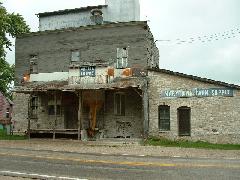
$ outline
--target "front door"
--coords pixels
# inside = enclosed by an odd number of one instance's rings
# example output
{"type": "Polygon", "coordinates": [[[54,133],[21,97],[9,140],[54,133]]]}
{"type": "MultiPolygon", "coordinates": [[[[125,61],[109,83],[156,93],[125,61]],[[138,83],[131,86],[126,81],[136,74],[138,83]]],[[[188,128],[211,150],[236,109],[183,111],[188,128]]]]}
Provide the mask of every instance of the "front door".
{"type": "Polygon", "coordinates": [[[78,127],[78,97],[73,93],[65,93],[63,96],[64,111],[64,115],[65,127],[67,129],[77,129],[78,127]]]}
{"type": "Polygon", "coordinates": [[[182,107],[178,108],[178,122],[179,132],[179,136],[190,136],[191,134],[190,135],[191,129],[190,125],[191,109],[188,107],[182,107]]]}

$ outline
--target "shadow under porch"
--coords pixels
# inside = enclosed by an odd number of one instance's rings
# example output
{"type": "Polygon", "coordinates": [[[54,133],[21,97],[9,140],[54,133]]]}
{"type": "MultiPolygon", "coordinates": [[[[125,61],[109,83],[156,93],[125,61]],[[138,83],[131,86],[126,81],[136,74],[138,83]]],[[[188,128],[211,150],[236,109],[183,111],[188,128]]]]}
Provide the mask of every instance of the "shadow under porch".
{"type": "Polygon", "coordinates": [[[106,138],[142,138],[144,133],[144,123],[142,91],[136,88],[127,88],[123,89],[92,90],[81,90],[73,92],[63,91],[54,91],[42,93],[37,93],[36,97],[39,97],[37,119],[37,124],[33,123],[34,119],[30,119],[30,125],[29,132],[32,137],[51,138],[66,138],[86,140],[94,140],[106,138]]]}

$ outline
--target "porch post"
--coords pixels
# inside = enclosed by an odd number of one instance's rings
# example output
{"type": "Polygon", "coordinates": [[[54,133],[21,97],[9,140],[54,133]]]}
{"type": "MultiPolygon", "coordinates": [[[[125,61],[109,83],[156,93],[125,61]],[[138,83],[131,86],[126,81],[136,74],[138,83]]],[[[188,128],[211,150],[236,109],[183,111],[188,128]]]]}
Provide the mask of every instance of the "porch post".
{"type": "Polygon", "coordinates": [[[145,85],[144,85],[142,90],[143,94],[142,98],[143,104],[143,114],[144,120],[143,124],[144,134],[144,138],[147,138],[148,137],[149,125],[149,103],[148,88],[148,82],[149,81],[145,80],[145,85]]]}
{"type": "Polygon", "coordinates": [[[57,91],[55,91],[54,94],[54,117],[55,115],[53,126],[53,141],[55,138],[55,133],[57,118],[57,91]]]}
{"type": "Polygon", "coordinates": [[[80,140],[81,136],[80,137],[82,126],[82,90],[80,90],[78,96],[79,94],[78,98],[79,96],[79,102],[78,117],[78,140],[80,140]]]}
{"type": "Polygon", "coordinates": [[[30,129],[31,127],[30,122],[31,124],[30,117],[30,107],[31,109],[30,105],[32,94],[31,92],[28,100],[28,117],[27,118],[28,122],[28,126],[27,131],[28,138],[30,141],[30,129]]]}

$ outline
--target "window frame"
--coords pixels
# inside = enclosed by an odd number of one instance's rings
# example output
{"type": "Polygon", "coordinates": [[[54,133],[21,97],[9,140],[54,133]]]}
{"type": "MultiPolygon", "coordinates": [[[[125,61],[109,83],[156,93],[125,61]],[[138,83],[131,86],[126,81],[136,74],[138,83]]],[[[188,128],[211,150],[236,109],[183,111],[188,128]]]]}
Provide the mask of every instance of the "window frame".
{"type": "Polygon", "coordinates": [[[71,62],[80,62],[80,55],[81,55],[79,50],[72,50],[71,53],[71,62]]]}
{"type": "Polygon", "coordinates": [[[117,57],[116,68],[119,69],[124,69],[128,67],[128,48],[126,47],[122,47],[124,48],[117,48],[117,57]]]}
{"type": "Polygon", "coordinates": [[[33,119],[37,119],[38,117],[38,96],[31,96],[29,104],[29,118],[33,119]]]}
{"type": "Polygon", "coordinates": [[[11,118],[10,117],[10,108],[6,108],[6,113],[5,114],[7,119],[11,118]]]}
{"type": "Polygon", "coordinates": [[[126,94],[122,92],[118,92],[114,94],[114,114],[118,116],[125,116],[126,114],[126,94]],[[117,100],[117,96],[119,96],[119,101],[117,100]]]}
{"type": "MultiPolygon", "coordinates": [[[[54,116],[55,114],[55,106],[53,105],[48,105],[48,115],[50,116],[54,116]],[[50,107],[52,108],[54,109],[50,109],[50,107]]],[[[61,114],[62,111],[61,108],[61,105],[57,104],[56,107],[56,111],[57,111],[56,115],[59,116],[61,116],[62,112],[61,114]]]]}
{"type": "Polygon", "coordinates": [[[166,105],[159,105],[158,108],[158,125],[159,131],[170,131],[171,127],[170,129],[170,106],[166,105]],[[164,115],[161,116],[161,109],[163,113],[164,111],[164,115]]]}

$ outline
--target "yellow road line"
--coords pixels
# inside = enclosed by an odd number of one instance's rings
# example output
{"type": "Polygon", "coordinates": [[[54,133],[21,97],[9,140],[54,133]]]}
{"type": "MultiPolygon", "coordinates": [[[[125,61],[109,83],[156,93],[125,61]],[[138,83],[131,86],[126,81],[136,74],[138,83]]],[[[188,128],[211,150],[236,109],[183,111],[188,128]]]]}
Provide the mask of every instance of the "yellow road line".
{"type": "Polygon", "coordinates": [[[50,156],[32,155],[22,154],[4,153],[0,153],[0,155],[5,156],[6,156],[27,157],[40,159],[53,160],[58,160],[69,161],[85,163],[97,163],[106,164],[119,165],[138,166],[144,166],[163,167],[201,167],[208,168],[212,167],[219,168],[233,168],[240,169],[240,165],[231,165],[213,164],[205,164],[181,163],[167,163],[149,162],[140,162],[122,161],[116,161],[98,160],[90,160],[92,159],[87,160],[74,158],[67,158],[50,156]]]}

